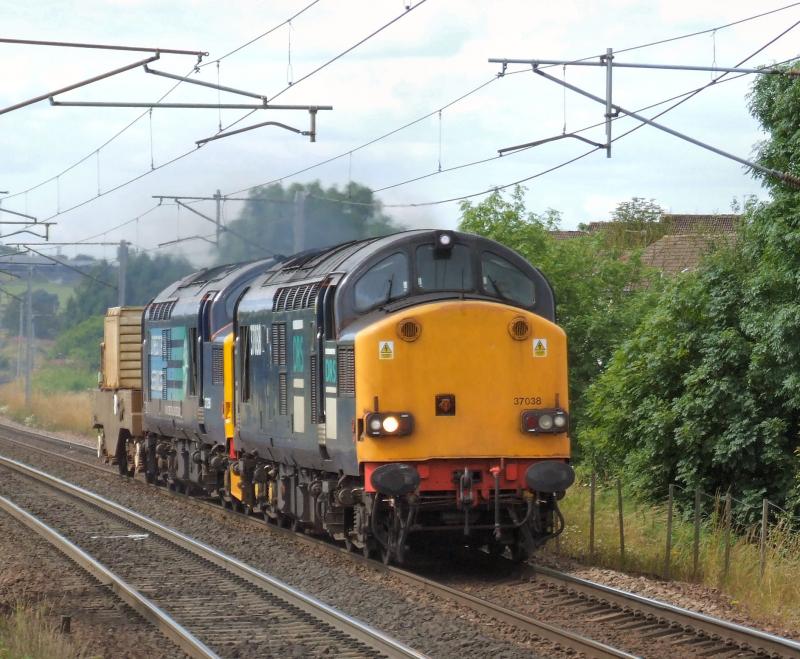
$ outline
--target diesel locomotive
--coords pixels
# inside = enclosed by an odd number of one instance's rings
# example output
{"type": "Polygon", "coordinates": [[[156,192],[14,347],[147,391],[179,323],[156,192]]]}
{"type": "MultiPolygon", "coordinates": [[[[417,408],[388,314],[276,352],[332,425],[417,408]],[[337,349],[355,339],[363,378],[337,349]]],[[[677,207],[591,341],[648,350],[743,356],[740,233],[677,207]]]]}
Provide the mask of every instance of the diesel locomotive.
{"type": "MultiPolygon", "coordinates": [[[[432,544],[481,546],[519,560],[564,528],[558,502],[574,479],[570,458],[566,336],[555,320],[554,292],[542,273],[513,251],[488,239],[454,231],[417,230],[312,250],[297,255],[210,268],[173,283],[144,308],[132,312],[138,320],[136,353],[139,389],[103,378],[94,403],[99,453],[118,464],[121,473],[220,498],[223,503],[281,524],[332,537],[363,553],[402,563],[410,546],[432,544]]],[[[123,362],[105,336],[104,369],[111,351],[116,367],[123,362]]],[[[126,308],[109,311],[124,316],[126,308]]]]}

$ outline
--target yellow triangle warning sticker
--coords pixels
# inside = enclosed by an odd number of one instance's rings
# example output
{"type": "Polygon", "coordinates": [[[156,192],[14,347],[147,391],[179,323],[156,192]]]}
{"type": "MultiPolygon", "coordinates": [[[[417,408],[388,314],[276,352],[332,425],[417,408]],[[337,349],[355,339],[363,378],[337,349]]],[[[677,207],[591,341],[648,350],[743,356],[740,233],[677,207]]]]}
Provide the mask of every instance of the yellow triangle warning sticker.
{"type": "Polygon", "coordinates": [[[543,338],[534,338],[533,341],[533,357],[546,357],[548,348],[547,347],[547,339],[543,338]]]}
{"type": "Polygon", "coordinates": [[[390,360],[394,358],[394,341],[379,341],[379,359],[384,360],[390,360]]]}

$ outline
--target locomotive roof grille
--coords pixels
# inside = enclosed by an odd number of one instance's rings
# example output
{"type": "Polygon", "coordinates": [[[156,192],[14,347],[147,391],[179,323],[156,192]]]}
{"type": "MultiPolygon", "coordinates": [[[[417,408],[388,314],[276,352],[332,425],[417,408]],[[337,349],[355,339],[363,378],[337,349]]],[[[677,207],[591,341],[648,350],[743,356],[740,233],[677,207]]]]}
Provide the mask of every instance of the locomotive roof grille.
{"type": "Polygon", "coordinates": [[[148,319],[157,321],[169,319],[175,306],[177,301],[173,300],[171,301],[152,303],[148,310],[148,319]]]}
{"type": "Polygon", "coordinates": [[[318,282],[302,284],[288,287],[284,287],[278,288],[273,299],[272,311],[284,311],[304,309],[312,307],[322,282],[318,282]]]}
{"type": "Polygon", "coordinates": [[[179,288],[186,288],[192,286],[197,286],[204,285],[211,282],[218,281],[224,278],[235,269],[240,267],[240,264],[228,264],[225,265],[199,271],[195,276],[182,284],[179,288]]]}

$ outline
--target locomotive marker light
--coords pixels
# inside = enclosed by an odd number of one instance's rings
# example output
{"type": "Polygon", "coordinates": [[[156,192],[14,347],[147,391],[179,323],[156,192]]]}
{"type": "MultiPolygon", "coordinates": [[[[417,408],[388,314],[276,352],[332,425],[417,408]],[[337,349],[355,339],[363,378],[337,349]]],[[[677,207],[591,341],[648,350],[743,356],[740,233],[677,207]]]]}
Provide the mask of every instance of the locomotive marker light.
{"type": "Polygon", "coordinates": [[[532,434],[543,433],[556,433],[565,432],[568,425],[568,414],[562,410],[527,410],[522,412],[521,419],[521,428],[523,432],[532,434]]]}
{"type": "Polygon", "coordinates": [[[435,234],[435,243],[434,258],[440,258],[449,259],[453,248],[453,234],[449,231],[437,231],[435,234]]]}
{"type": "Polygon", "coordinates": [[[367,435],[371,437],[392,436],[404,436],[410,434],[413,429],[413,417],[408,413],[371,413],[366,416],[366,429],[367,435]]]}

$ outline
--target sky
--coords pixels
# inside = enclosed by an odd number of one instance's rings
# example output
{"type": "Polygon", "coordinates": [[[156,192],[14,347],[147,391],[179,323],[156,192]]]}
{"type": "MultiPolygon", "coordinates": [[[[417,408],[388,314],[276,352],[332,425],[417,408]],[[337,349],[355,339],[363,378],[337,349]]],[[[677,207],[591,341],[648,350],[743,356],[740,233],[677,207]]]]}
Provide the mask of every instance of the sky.
{"type": "MultiPolygon", "coordinates": [[[[317,114],[317,141],[271,125],[197,146],[196,142],[239,120],[235,129],[270,120],[308,131],[310,115],[304,110],[258,110],[243,120],[244,110],[83,107],[54,107],[46,100],[0,115],[0,187],[2,208],[52,222],[50,241],[128,242],[154,253],[172,251],[202,262],[210,246],[198,239],[159,249],[158,244],[214,231],[209,222],[168,202],[158,206],[152,195],[245,197],[254,186],[276,181],[344,187],[352,181],[374,188],[387,213],[409,227],[455,228],[460,217],[459,196],[478,204],[488,190],[527,178],[525,200],[530,212],[560,211],[564,230],[609,217],[617,204],[635,196],[651,199],[673,213],[724,213],[747,196],[767,194],[742,165],[647,126],[613,142],[610,159],[600,150],[553,170],[593,148],[575,139],[562,139],[497,159],[497,150],[598,125],[579,134],[596,143],[605,142],[604,107],[533,73],[527,65],[510,65],[504,77],[490,58],[596,61],[609,47],[616,51],[615,62],[702,66],[761,66],[798,56],[800,27],[767,45],[800,19],[800,4],[728,28],[722,25],[788,6],[788,2],[652,0],[467,2],[452,0],[240,0],[236,2],[127,0],[0,1],[0,38],[95,43],[208,52],[197,69],[194,55],[162,54],[151,68],[264,95],[274,104],[334,106],[317,114]],[[648,47],[638,46],[715,28],[712,32],[648,47]],[[367,38],[364,42],[314,73],[315,69],[367,38]]],[[[49,47],[0,43],[0,109],[147,58],[144,52],[49,47]]],[[[753,74],[714,85],[659,119],[663,124],[743,158],[749,158],[764,135],[746,107],[753,74]]],[[[254,99],[149,74],[138,68],[56,96],[61,101],[149,102],[202,103],[255,103],[254,99]]],[[[694,71],[614,68],[613,102],[634,111],[708,84],[714,73],[694,71]]],[[[596,67],[552,66],[547,73],[604,98],[606,70],[596,67]]],[[[63,254],[85,253],[114,259],[114,246],[61,247],[63,254]]],[[[222,204],[225,223],[237,218],[243,202],[232,200],[222,204]]],[[[614,138],[639,124],[629,117],[613,121],[614,138]]],[[[204,214],[214,215],[213,201],[192,206],[204,214]]],[[[26,233],[4,241],[38,240],[26,233]]],[[[670,106],[661,105],[643,113],[649,116],[670,106]]],[[[22,227],[4,225],[4,236],[22,227]]]]}

